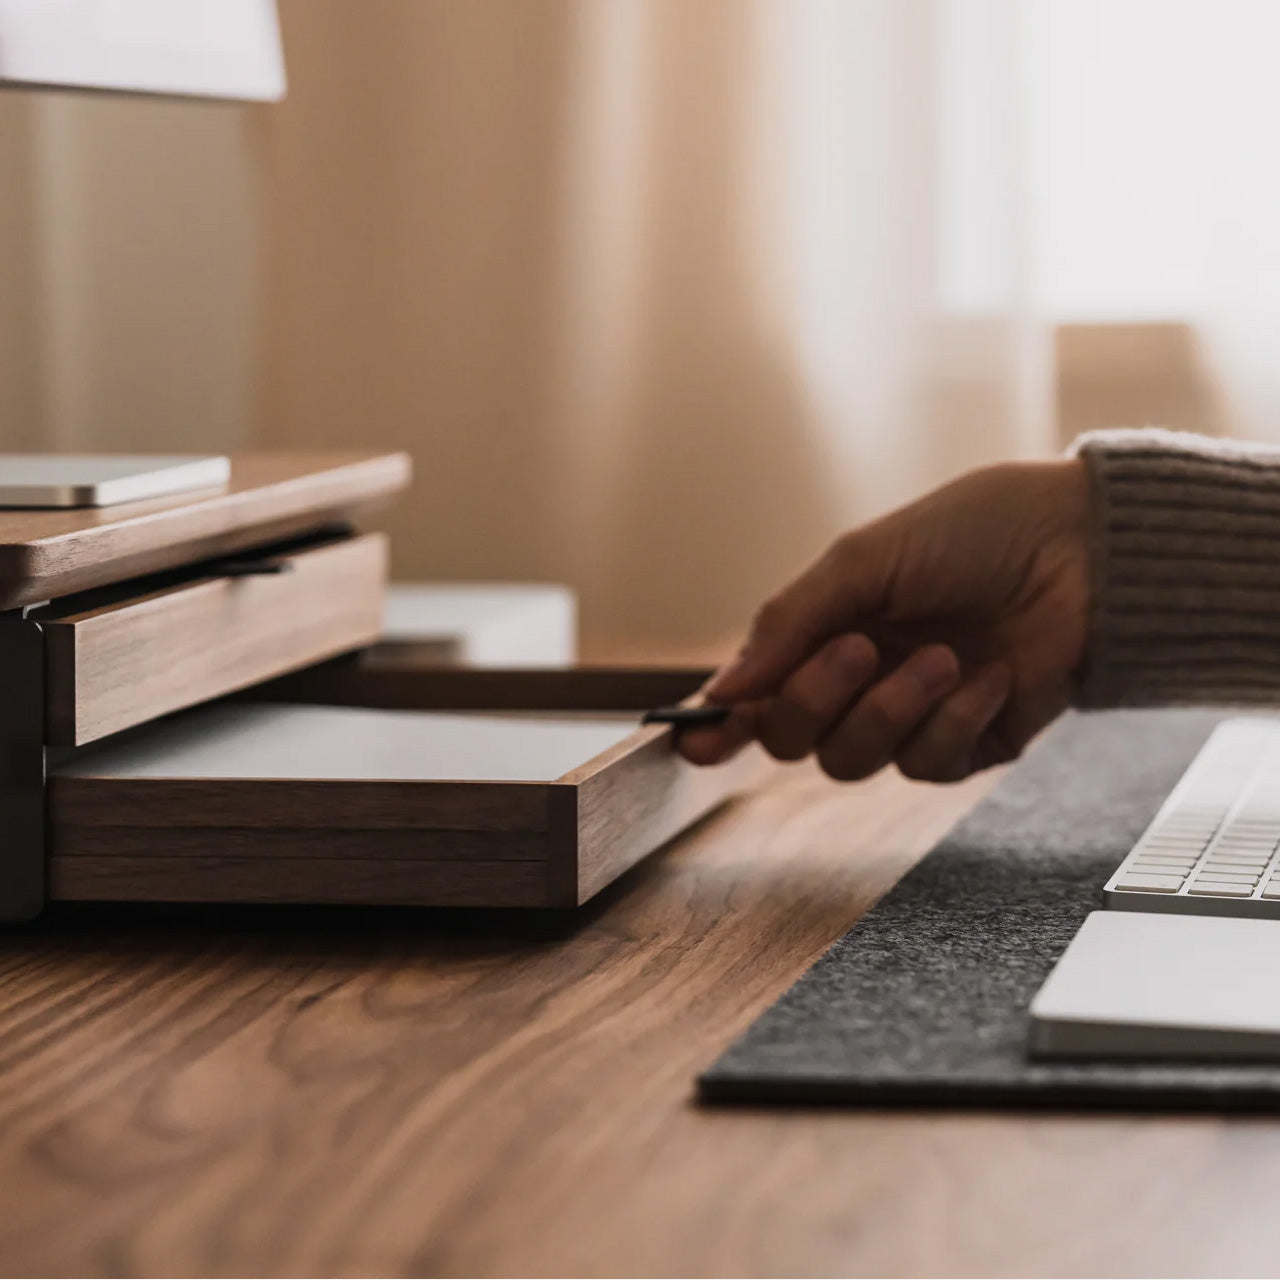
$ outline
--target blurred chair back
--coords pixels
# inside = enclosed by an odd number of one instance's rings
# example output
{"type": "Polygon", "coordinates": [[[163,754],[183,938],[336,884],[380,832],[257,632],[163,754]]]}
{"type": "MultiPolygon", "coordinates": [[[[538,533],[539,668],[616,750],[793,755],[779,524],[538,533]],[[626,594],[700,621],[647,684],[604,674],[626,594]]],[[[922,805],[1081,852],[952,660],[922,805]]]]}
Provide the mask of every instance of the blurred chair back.
{"type": "Polygon", "coordinates": [[[1193,327],[1183,322],[1065,324],[1057,327],[1055,338],[1057,417],[1060,442],[1066,445],[1081,432],[1105,427],[1154,425],[1214,435],[1224,434],[1229,426],[1220,391],[1208,365],[1200,338],[1193,327]]]}

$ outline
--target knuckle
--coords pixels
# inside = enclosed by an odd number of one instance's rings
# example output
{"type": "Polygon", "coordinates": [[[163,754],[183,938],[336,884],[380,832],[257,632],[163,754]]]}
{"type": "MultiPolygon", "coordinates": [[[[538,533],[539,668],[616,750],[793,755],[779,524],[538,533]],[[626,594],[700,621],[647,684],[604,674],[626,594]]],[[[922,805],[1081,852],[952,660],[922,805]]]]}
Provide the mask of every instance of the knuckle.
{"type": "Polygon", "coordinates": [[[895,741],[906,726],[904,718],[896,708],[884,698],[869,696],[860,705],[858,712],[860,734],[879,744],[895,741]]]}
{"type": "Polygon", "coordinates": [[[837,564],[843,564],[857,557],[861,550],[863,542],[862,531],[856,528],[845,531],[836,537],[827,551],[826,556],[829,560],[837,564]]]}
{"type": "Polygon", "coordinates": [[[824,666],[823,702],[829,702],[834,696],[846,700],[852,692],[864,686],[877,662],[878,654],[873,643],[865,634],[842,632],[827,642],[820,653],[824,666]]]}
{"type": "Polygon", "coordinates": [[[985,727],[986,721],[977,708],[964,705],[944,704],[936,714],[937,736],[948,744],[957,743],[972,743],[982,732],[985,727]]]}
{"type": "Polygon", "coordinates": [[[753,636],[766,638],[777,634],[785,629],[789,611],[783,597],[776,595],[767,599],[756,611],[750,629],[753,636]]]}

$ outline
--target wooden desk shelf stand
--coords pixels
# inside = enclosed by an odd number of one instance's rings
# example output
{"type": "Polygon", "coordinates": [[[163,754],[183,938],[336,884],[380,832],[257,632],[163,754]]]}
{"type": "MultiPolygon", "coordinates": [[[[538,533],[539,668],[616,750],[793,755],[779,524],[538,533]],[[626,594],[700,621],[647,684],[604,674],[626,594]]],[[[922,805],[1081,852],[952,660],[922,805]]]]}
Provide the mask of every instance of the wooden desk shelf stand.
{"type": "Polygon", "coordinates": [[[386,535],[356,531],[351,518],[406,483],[409,466],[401,455],[251,455],[234,460],[227,490],[94,510],[0,511],[0,664],[6,695],[0,723],[0,814],[7,842],[0,863],[0,921],[27,921],[51,901],[387,904],[441,907],[574,908],[762,774],[767,762],[755,747],[717,768],[696,770],[672,751],[671,727],[638,724],[640,711],[691,696],[708,674],[703,670],[443,670],[401,646],[381,649],[388,565],[386,535]]]}

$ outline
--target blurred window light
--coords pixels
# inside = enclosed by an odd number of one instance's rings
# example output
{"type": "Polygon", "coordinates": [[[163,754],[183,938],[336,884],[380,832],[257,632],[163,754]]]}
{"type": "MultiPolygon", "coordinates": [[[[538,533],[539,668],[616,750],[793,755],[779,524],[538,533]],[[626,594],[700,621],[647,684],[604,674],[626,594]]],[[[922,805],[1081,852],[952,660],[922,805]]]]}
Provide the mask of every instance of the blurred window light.
{"type": "Polygon", "coordinates": [[[938,105],[941,199],[939,234],[941,299],[947,310],[982,313],[1018,301],[1056,320],[1137,320],[1228,311],[1280,309],[1280,168],[1274,161],[1280,90],[1275,64],[1280,42],[1280,4],[1273,0],[943,0],[938,27],[938,105]]]}
{"type": "Polygon", "coordinates": [[[1012,0],[939,0],[936,57],[940,215],[938,226],[941,304],[946,312],[986,314],[1005,311],[1018,296],[1026,258],[1017,251],[1023,231],[1020,132],[1017,107],[1021,24],[1012,0]]]}

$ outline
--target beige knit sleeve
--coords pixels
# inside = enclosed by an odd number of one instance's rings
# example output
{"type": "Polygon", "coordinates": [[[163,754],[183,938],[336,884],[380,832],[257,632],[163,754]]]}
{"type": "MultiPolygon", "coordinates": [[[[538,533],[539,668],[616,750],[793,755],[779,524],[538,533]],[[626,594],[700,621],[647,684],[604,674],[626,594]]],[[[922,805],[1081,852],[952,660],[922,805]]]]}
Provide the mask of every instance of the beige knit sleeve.
{"type": "Polygon", "coordinates": [[[1091,473],[1094,508],[1094,597],[1088,654],[1076,701],[1087,707],[1199,702],[1280,702],[1280,448],[1148,429],[1098,432],[1081,437],[1073,447],[1091,473]]]}

